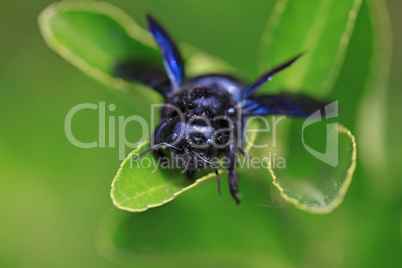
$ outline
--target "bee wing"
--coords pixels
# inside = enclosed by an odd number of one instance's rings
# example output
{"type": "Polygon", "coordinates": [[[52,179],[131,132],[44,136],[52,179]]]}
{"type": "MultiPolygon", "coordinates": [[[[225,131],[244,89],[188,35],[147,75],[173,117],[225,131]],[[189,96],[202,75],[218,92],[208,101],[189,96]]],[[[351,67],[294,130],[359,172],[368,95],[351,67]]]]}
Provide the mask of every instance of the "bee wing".
{"type": "Polygon", "coordinates": [[[172,85],[173,90],[178,90],[184,79],[184,74],[183,61],[179,52],[176,46],[163,27],[150,16],[147,16],[148,27],[151,32],[152,33],[162,55],[163,61],[164,66],[170,81],[172,85]]]}
{"type": "Polygon", "coordinates": [[[252,96],[242,101],[241,104],[242,114],[247,116],[248,115],[286,115],[298,117],[306,117],[323,108],[328,104],[328,102],[317,100],[302,94],[290,93],[281,93],[276,95],[270,95],[252,96]]]}
{"type": "Polygon", "coordinates": [[[148,27],[154,37],[157,44],[162,55],[162,60],[163,66],[158,64],[142,61],[143,62],[127,61],[119,62],[114,69],[114,74],[118,77],[120,77],[126,80],[141,83],[149,87],[154,89],[160,93],[166,98],[172,91],[178,90],[184,79],[184,68],[183,61],[177,48],[172,40],[160,24],[155,21],[149,14],[147,17],[148,27]]]}
{"type": "Polygon", "coordinates": [[[244,90],[237,100],[237,101],[241,101],[244,100],[253,94],[264,84],[268,81],[270,81],[274,75],[289,67],[290,66],[300,58],[304,53],[302,53],[297,56],[281,65],[271,70],[258,79],[257,81],[244,90]]]}
{"type": "Polygon", "coordinates": [[[116,65],[114,70],[114,74],[118,77],[122,78],[126,80],[135,82],[143,84],[149,87],[154,89],[160,93],[166,98],[167,96],[172,90],[171,83],[167,75],[162,66],[153,65],[149,63],[127,61],[125,62],[121,62],[116,65]]]}

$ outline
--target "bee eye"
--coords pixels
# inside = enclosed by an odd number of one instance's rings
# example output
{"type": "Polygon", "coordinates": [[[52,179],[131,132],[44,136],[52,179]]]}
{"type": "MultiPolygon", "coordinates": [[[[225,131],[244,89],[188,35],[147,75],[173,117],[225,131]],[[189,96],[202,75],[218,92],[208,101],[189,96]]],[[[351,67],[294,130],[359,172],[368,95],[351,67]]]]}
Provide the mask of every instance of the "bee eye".
{"type": "Polygon", "coordinates": [[[178,134],[177,136],[177,133],[173,132],[175,133],[173,133],[167,138],[167,142],[169,143],[174,142],[177,138],[178,134]]]}
{"type": "Polygon", "coordinates": [[[171,138],[172,140],[176,140],[177,136],[179,136],[175,133],[172,133],[171,138]]]}

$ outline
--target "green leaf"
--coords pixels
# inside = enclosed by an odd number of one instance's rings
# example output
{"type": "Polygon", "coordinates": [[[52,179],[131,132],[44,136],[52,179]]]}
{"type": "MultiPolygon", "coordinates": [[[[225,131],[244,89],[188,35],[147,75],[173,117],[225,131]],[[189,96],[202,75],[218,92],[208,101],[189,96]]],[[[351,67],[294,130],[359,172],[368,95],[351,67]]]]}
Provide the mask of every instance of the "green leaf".
{"type": "MultiPolygon", "coordinates": [[[[134,150],[130,153],[120,166],[111,186],[111,196],[114,205],[120,209],[132,212],[139,212],[144,211],[150,208],[157,207],[165,204],[181,194],[211,179],[215,179],[216,177],[214,172],[205,175],[193,181],[188,180],[183,172],[171,166],[164,166],[159,159],[155,157],[150,153],[142,157],[134,162],[133,159],[151,146],[148,140],[141,144],[134,150]]],[[[251,145],[256,137],[256,133],[249,133],[248,138],[251,145]]],[[[258,122],[255,120],[249,124],[254,128],[258,128],[258,122]]],[[[220,171],[220,178],[226,178],[226,172],[220,171]]],[[[249,146],[245,148],[246,153],[250,148],[249,146]]]]}
{"type": "Polygon", "coordinates": [[[150,154],[141,158],[133,163],[133,159],[141,153],[150,147],[150,142],[146,141],[128,155],[120,167],[112,183],[111,197],[115,206],[121,209],[133,212],[139,212],[147,210],[149,208],[160,206],[172,200],[177,196],[188,190],[209,179],[215,177],[215,173],[211,173],[198,179],[194,182],[187,180],[183,174],[177,170],[168,170],[168,167],[163,168],[155,157],[150,154]]]}
{"type": "MultiPolygon", "coordinates": [[[[39,15],[39,25],[43,36],[49,47],[59,54],[66,60],[88,75],[112,87],[126,91],[135,90],[135,96],[140,95],[144,98],[150,98],[150,90],[138,84],[129,83],[113,75],[113,70],[116,63],[123,60],[141,61],[158,64],[163,68],[160,53],[157,49],[151,36],[130,17],[121,10],[109,3],[80,1],[74,2],[66,1],[49,6],[39,15]]],[[[211,72],[216,71],[226,71],[233,72],[232,68],[221,60],[200,51],[196,48],[182,43],[181,50],[186,62],[187,73],[190,75],[201,72],[207,69],[211,72]],[[202,57],[202,61],[197,60],[202,57]]]]}
{"type": "Polygon", "coordinates": [[[270,92],[284,90],[300,91],[323,96],[331,90],[340,70],[360,6],[362,0],[320,0],[310,4],[296,0],[279,0],[274,8],[262,40],[260,72],[267,70],[302,52],[306,52],[304,56],[290,68],[277,76],[269,84],[270,92]]]}
{"type": "MultiPolygon", "coordinates": [[[[384,129],[383,122],[380,120],[384,112],[384,91],[389,68],[389,39],[386,19],[383,5],[374,1],[363,2],[356,21],[355,30],[352,36],[340,75],[329,98],[339,100],[340,110],[338,121],[351,127],[354,131],[358,130],[359,148],[361,148],[359,166],[370,166],[370,172],[364,175],[365,179],[364,183],[367,187],[371,186],[378,196],[389,196],[392,188],[386,180],[378,180],[379,177],[386,177],[387,172],[383,163],[387,160],[381,146],[384,142],[382,133],[384,129]],[[374,18],[378,20],[381,15],[381,23],[371,23],[374,18]],[[373,16],[376,12],[380,13],[373,16]]],[[[284,145],[292,156],[294,162],[302,158],[304,167],[293,168],[305,175],[303,179],[299,174],[290,174],[290,169],[286,172],[274,171],[278,181],[290,184],[301,183],[319,185],[317,189],[322,193],[326,191],[325,185],[316,183],[320,181],[319,174],[315,173],[316,166],[312,165],[311,157],[305,157],[305,152],[297,148],[296,141],[300,139],[299,131],[297,127],[292,126],[289,131],[282,136],[282,140],[289,140],[284,145]],[[310,176],[306,175],[310,172],[310,176]]],[[[348,169],[346,165],[350,160],[347,155],[339,160],[344,162],[345,175],[348,169]]],[[[296,196],[300,189],[292,193],[284,193],[289,196],[296,196]]],[[[347,184],[343,192],[339,197],[341,202],[347,188],[347,184]]],[[[318,207],[318,213],[325,211],[325,207],[318,207]]],[[[338,180],[342,181],[346,177],[340,176],[338,180]]],[[[335,170],[329,170],[331,176],[335,170]]],[[[332,204],[340,204],[339,200],[332,204]]]]}
{"type": "Polygon", "coordinates": [[[292,135],[298,141],[293,143],[286,152],[278,152],[277,157],[283,157],[286,161],[286,168],[281,168],[277,169],[268,159],[269,166],[268,170],[273,178],[273,183],[279,191],[281,196],[287,201],[293,204],[298,208],[316,214],[323,214],[330,213],[341,204],[352,180],[352,176],[356,166],[356,145],[355,138],[348,129],[336,123],[329,124],[325,127],[321,126],[309,126],[306,130],[294,123],[291,128],[293,133],[299,133],[302,135],[292,135]],[[311,127],[313,131],[309,130],[311,127]]]}
{"type": "Polygon", "coordinates": [[[361,145],[362,151],[361,157],[362,163],[372,175],[373,187],[377,191],[379,188],[377,184],[381,183],[384,189],[383,194],[389,195],[393,188],[396,192],[400,193],[393,185],[393,181],[388,182],[383,180],[379,182],[378,178],[383,176],[388,177],[388,173],[387,164],[389,161],[386,149],[386,144],[387,116],[386,112],[389,77],[392,57],[392,40],[390,20],[384,1],[375,1],[371,0],[367,2],[369,15],[372,22],[373,34],[372,40],[373,52],[368,64],[370,73],[365,84],[365,93],[360,100],[361,105],[359,106],[360,110],[358,114],[358,134],[361,145]]]}
{"type": "MultiPolygon", "coordinates": [[[[270,92],[286,90],[291,91],[299,91],[306,94],[316,96],[325,96],[336,87],[337,95],[340,74],[353,32],[362,1],[358,0],[326,1],[316,1],[314,5],[307,5],[301,1],[285,0],[279,0],[276,5],[267,25],[267,29],[263,37],[261,71],[265,70],[278,64],[301,52],[306,52],[304,56],[290,68],[277,76],[266,85],[270,92]]],[[[328,213],[341,204],[351,181],[356,163],[355,141],[353,135],[343,127],[334,127],[328,138],[335,141],[335,137],[339,135],[338,166],[332,167],[317,160],[302,146],[301,137],[302,130],[298,122],[292,122],[279,131],[283,142],[281,150],[278,154],[286,159],[287,169],[270,170],[275,185],[284,199],[292,203],[297,207],[306,211],[319,214],[328,213]]],[[[338,118],[340,122],[350,123],[350,115],[355,113],[344,113],[345,105],[349,110],[355,108],[356,104],[346,105],[358,100],[358,96],[354,97],[343,97],[350,94],[350,86],[344,85],[342,89],[342,99],[336,96],[343,108],[338,118]]],[[[326,136],[325,131],[310,134],[310,139],[314,142],[326,136]]],[[[370,57],[371,50],[362,50],[364,62],[370,57]]],[[[364,81],[366,73],[363,69],[364,76],[354,78],[353,83],[359,83],[364,81]]],[[[365,87],[360,87],[353,92],[359,94],[365,87]]],[[[321,143],[321,152],[325,152],[326,148],[321,143]]],[[[343,85],[350,80],[341,80],[343,85]]]]}

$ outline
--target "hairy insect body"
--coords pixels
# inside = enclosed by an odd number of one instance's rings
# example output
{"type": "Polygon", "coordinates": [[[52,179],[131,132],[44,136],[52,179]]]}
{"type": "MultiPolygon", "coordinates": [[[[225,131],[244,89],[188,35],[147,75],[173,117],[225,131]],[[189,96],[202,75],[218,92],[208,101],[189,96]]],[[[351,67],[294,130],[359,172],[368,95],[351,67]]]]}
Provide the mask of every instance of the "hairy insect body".
{"type": "Polygon", "coordinates": [[[220,195],[220,179],[216,164],[212,160],[221,155],[226,156],[228,173],[229,189],[234,200],[239,204],[238,193],[238,179],[236,171],[236,161],[238,152],[245,154],[241,148],[244,140],[244,123],[247,117],[255,115],[286,115],[300,117],[306,117],[326,105],[325,103],[300,94],[283,93],[272,95],[255,95],[256,91],[276,74],[293,64],[301,55],[297,56],[263,75],[249,86],[238,80],[228,75],[211,74],[189,78],[185,77],[183,62],[178,49],[165,30],[152,18],[148,15],[148,26],[157,44],[162,55],[162,62],[166,72],[162,72],[159,68],[142,63],[132,62],[128,59],[116,64],[115,69],[116,76],[144,84],[160,93],[164,98],[165,104],[161,111],[161,122],[156,128],[151,138],[152,146],[137,157],[134,161],[151,151],[155,152],[158,157],[166,157],[160,148],[168,148],[181,169],[190,174],[206,166],[214,168],[218,184],[218,191],[220,195]]]}
{"type": "Polygon", "coordinates": [[[229,83],[225,83],[228,77],[212,76],[205,76],[195,79],[184,85],[180,91],[176,93],[167,100],[167,105],[162,111],[161,117],[162,121],[160,125],[162,129],[159,133],[155,133],[155,143],[165,142],[178,147],[182,150],[172,150],[174,156],[178,161],[180,166],[187,171],[191,172],[203,167],[206,163],[203,159],[208,160],[217,157],[226,151],[229,143],[235,143],[238,135],[236,126],[238,121],[233,95],[230,94],[230,88],[225,87],[229,83]]]}

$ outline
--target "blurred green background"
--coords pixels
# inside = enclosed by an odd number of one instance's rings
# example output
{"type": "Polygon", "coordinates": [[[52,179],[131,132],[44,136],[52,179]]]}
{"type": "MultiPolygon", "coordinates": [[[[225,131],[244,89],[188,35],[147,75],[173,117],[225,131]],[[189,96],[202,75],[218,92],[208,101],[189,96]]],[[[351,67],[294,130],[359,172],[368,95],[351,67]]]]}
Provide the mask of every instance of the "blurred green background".
{"type": "MultiPolygon", "coordinates": [[[[40,0],[23,2],[4,0],[0,10],[1,55],[0,74],[0,105],[1,109],[0,154],[1,175],[0,267],[102,267],[189,266],[215,266],[264,267],[268,264],[276,267],[401,267],[402,212],[401,148],[400,135],[402,128],[400,121],[401,108],[402,64],[402,34],[400,30],[402,6],[401,0],[390,0],[386,2],[392,26],[393,48],[391,72],[386,95],[386,104],[381,112],[385,114],[385,136],[380,140],[369,140],[364,144],[383,144],[385,155],[365,155],[365,163],[359,162],[353,181],[343,204],[329,215],[312,215],[288,206],[278,208],[262,200],[235,208],[228,196],[217,198],[215,184],[209,184],[184,195],[166,206],[140,214],[132,215],[114,208],[109,197],[110,183],[120,163],[117,148],[80,149],[69,143],[64,134],[64,120],[68,111],[77,104],[105,102],[117,104],[116,115],[128,116],[137,112],[133,100],[121,94],[114,94],[104,86],[83,74],[49,49],[41,37],[37,24],[37,15],[53,1],[40,0]]],[[[180,0],[114,1],[110,2],[120,7],[144,26],[144,14],[151,13],[164,23],[177,40],[192,44],[229,62],[249,79],[255,78],[260,39],[275,1],[188,1],[180,0]]],[[[78,139],[89,142],[97,138],[98,123],[93,112],[85,111],[74,122],[75,135],[78,139]]],[[[348,57],[341,86],[353,80],[353,71],[367,68],[367,59],[348,57]]],[[[361,51],[368,47],[364,25],[356,29],[349,51],[361,51]]],[[[359,143],[361,118],[358,113],[340,121],[353,131],[359,143]]],[[[351,90],[350,95],[339,96],[344,107],[363,96],[355,96],[351,90]]],[[[374,20],[374,26],[382,33],[387,32],[380,20],[374,20]]],[[[367,15],[367,7],[364,1],[359,18],[367,15]]],[[[127,136],[135,134],[135,129],[127,129],[127,136]]],[[[363,147],[358,153],[368,152],[363,147]]],[[[256,191],[265,191],[255,185],[256,191]]],[[[387,21],[386,14],[380,14],[387,21]]]]}

